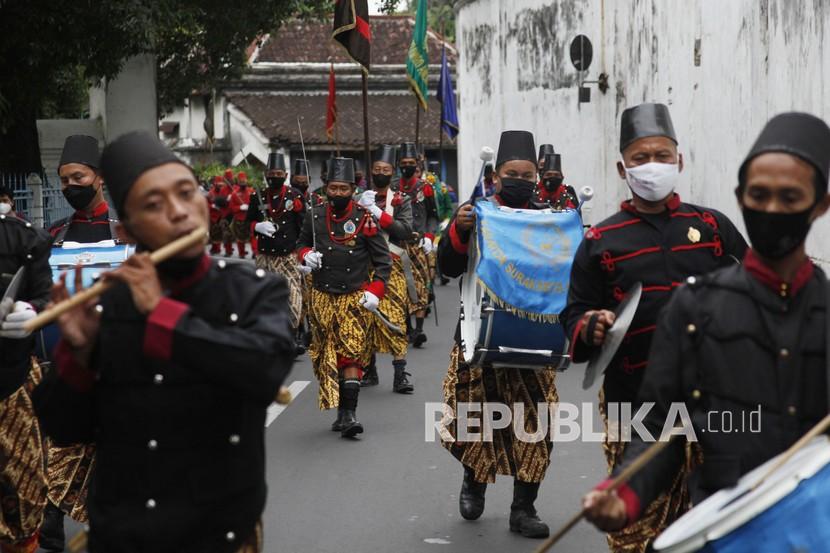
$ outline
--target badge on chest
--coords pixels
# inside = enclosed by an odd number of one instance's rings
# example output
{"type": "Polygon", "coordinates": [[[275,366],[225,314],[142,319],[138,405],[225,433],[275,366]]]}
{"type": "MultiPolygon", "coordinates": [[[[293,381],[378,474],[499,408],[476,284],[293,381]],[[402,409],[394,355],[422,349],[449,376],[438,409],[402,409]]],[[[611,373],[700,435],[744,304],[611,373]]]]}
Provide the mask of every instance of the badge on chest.
{"type": "Polygon", "coordinates": [[[700,242],[701,238],[701,232],[696,228],[690,225],[687,235],[689,241],[694,244],[700,242]]]}
{"type": "Polygon", "coordinates": [[[343,229],[345,234],[352,234],[356,231],[356,227],[354,222],[352,220],[348,220],[344,225],[343,229]]]}

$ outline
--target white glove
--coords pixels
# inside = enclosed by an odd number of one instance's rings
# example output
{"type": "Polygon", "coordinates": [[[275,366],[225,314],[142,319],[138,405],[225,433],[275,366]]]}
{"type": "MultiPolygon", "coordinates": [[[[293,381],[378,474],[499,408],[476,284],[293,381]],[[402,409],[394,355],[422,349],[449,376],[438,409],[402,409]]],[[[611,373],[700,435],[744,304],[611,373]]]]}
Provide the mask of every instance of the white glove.
{"type": "Polygon", "coordinates": [[[365,190],[360,196],[358,200],[358,204],[364,208],[368,208],[375,205],[376,201],[376,190],[365,190]]]}
{"type": "Polygon", "coordinates": [[[322,260],[323,254],[319,252],[312,250],[305,255],[303,259],[305,265],[312,270],[319,269],[322,265],[322,260]]]}
{"type": "Polygon", "coordinates": [[[268,221],[256,223],[254,230],[258,233],[264,235],[268,237],[273,237],[276,232],[276,228],[273,223],[268,221]]]}
{"type": "Polygon", "coordinates": [[[313,271],[312,270],[311,268],[306,266],[307,265],[300,264],[302,265],[298,265],[298,269],[301,274],[304,275],[309,274],[313,271]]]}
{"type": "Polygon", "coordinates": [[[374,219],[379,221],[383,213],[383,212],[377,205],[373,204],[369,206],[368,205],[367,209],[374,218],[374,219]]]}
{"type": "Polygon", "coordinates": [[[240,206],[240,210],[243,211],[247,211],[249,209],[249,205],[247,204],[243,204],[240,206]]]}
{"type": "Polygon", "coordinates": [[[434,247],[432,240],[428,237],[423,237],[418,245],[423,248],[424,252],[428,255],[433,251],[434,247]]]}
{"type": "Polygon", "coordinates": [[[0,325],[0,338],[22,339],[27,337],[31,334],[23,328],[24,323],[36,317],[37,314],[31,304],[21,301],[17,301],[14,305],[12,312],[6,316],[0,325]]]}
{"type": "Polygon", "coordinates": [[[368,291],[364,291],[363,297],[361,298],[360,303],[363,307],[370,311],[377,311],[379,304],[379,298],[374,294],[368,291]]]}

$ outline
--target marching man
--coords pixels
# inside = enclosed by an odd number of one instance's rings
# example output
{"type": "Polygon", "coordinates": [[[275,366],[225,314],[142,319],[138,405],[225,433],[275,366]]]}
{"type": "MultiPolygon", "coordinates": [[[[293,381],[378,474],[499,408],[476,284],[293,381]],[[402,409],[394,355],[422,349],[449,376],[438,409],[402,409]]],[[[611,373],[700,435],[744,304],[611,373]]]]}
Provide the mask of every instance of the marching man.
{"type": "MultiPolygon", "coordinates": [[[[358,203],[369,211],[380,227],[389,247],[392,261],[392,266],[384,297],[379,304],[379,312],[400,329],[405,329],[410,300],[408,284],[403,262],[410,263],[405,248],[406,241],[410,239],[412,231],[412,212],[409,198],[399,192],[389,190],[393,174],[396,151],[393,146],[384,145],[378,152],[372,167],[371,181],[373,189],[365,191],[360,197],[358,203]]],[[[363,386],[378,385],[378,378],[374,353],[392,353],[394,371],[393,390],[398,393],[411,393],[415,388],[406,369],[408,342],[405,332],[396,332],[375,318],[372,335],[373,343],[372,361],[362,381],[363,386]]]]}
{"type": "Polygon", "coordinates": [[[318,404],[321,409],[338,408],[338,417],[332,425],[332,431],[340,431],[343,437],[351,438],[363,432],[363,427],[356,417],[361,375],[371,356],[370,328],[390,276],[391,262],[388,246],[371,214],[353,200],[355,181],[353,160],[349,158],[333,158],[330,162],[325,189],[326,203],[313,206],[305,219],[298,243],[298,257],[312,272],[313,287],[309,296],[309,318],[313,335],[309,352],[319,384],[318,404]]]}

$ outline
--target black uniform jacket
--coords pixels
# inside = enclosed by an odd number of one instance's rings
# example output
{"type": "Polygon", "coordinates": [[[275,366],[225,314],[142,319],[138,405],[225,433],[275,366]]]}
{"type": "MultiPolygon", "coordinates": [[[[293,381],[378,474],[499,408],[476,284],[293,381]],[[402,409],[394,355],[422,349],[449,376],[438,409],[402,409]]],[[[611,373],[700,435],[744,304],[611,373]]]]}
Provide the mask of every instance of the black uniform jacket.
{"type": "Polygon", "coordinates": [[[379,231],[378,225],[367,211],[352,200],[341,216],[335,216],[329,204],[315,205],[306,216],[298,243],[298,256],[301,261],[314,246],[314,236],[316,232],[316,250],[323,255],[321,268],[312,272],[313,287],[321,291],[333,294],[347,294],[363,288],[382,298],[391,270],[391,259],[387,243],[379,231]],[[370,269],[374,271],[372,281],[369,282],[370,269]],[[314,220],[314,233],[311,228],[314,220]]]}
{"type": "Polygon", "coordinates": [[[107,202],[103,202],[91,213],[76,211],[72,216],[59,221],[49,228],[49,232],[55,239],[56,243],[71,241],[82,243],[93,243],[105,240],[116,239],[111,229],[116,221],[113,213],[111,212],[107,202]]]}
{"type": "Polygon", "coordinates": [[[247,217],[249,223],[268,221],[274,224],[276,228],[276,234],[272,237],[257,233],[257,252],[261,254],[279,257],[291,254],[295,251],[305,213],[305,204],[302,192],[285,184],[277,193],[267,187],[256,191],[252,195],[247,217]]]}
{"type": "Polygon", "coordinates": [[[399,192],[409,197],[412,206],[413,232],[417,233],[417,237],[413,234],[411,242],[423,237],[427,237],[434,240],[439,224],[435,194],[431,185],[422,180],[417,180],[413,177],[412,182],[408,184],[401,178],[396,188],[399,192]]]}
{"type": "Polygon", "coordinates": [[[376,204],[384,212],[378,222],[380,226],[388,235],[390,242],[401,248],[403,248],[411,239],[413,230],[413,218],[411,202],[408,196],[396,191],[391,192],[385,191],[382,197],[379,190],[376,199],[376,204]],[[386,203],[391,196],[392,215],[386,214],[386,203]]]}
{"type": "MultiPolygon", "coordinates": [[[[0,299],[5,292],[13,277],[21,266],[26,266],[26,274],[15,299],[28,302],[38,311],[42,310],[48,302],[52,283],[52,275],[49,261],[52,239],[48,233],[17,217],[9,215],[0,215],[0,299]]],[[[27,377],[30,366],[30,358],[34,344],[34,336],[24,339],[10,339],[0,338],[0,399],[7,397],[21,386],[27,377]]]]}
{"type": "Polygon", "coordinates": [[[623,202],[621,211],[588,230],[576,253],[571,273],[567,305],[561,316],[567,335],[571,337],[571,349],[574,363],[589,359],[592,349],[579,338],[581,317],[586,311],[602,309],[615,310],[628,290],[638,282],[642,283],[643,291],[636,315],[620,348],[605,373],[604,388],[606,401],[634,401],[644,373],[658,313],[666,304],[672,293],[688,276],[708,273],[724,266],[737,264],[746,251],[746,242],[729,219],[717,211],[681,202],[675,193],[664,212],[656,215],[645,215],[638,212],[629,201],[623,202]]]}
{"type": "MultiPolygon", "coordinates": [[[[466,273],[469,261],[468,252],[469,242],[472,232],[459,230],[455,225],[458,211],[456,210],[443,234],[438,246],[438,262],[444,276],[455,278],[466,273]]],[[[530,201],[526,209],[548,209],[548,205],[530,201]]],[[[493,201],[500,205],[504,205],[499,195],[495,195],[490,198],[483,200],[479,198],[477,202],[493,201]]],[[[460,320],[456,327],[455,337],[456,342],[460,343],[460,320]]],[[[458,209],[472,202],[468,201],[460,205],[458,209]]]]}
{"type": "MultiPolygon", "coordinates": [[[[656,403],[645,419],[645,425],[656,438],[663,429],[671,403],[683,404],[690,414],[696,437],[703,449],[703,464],[690,476],[689,486],[694,503],[722,488],[732,486],[744,474],[788,448],[828,412],[826,345],[827,282],[824,273],[807,260],[792,283],[785,284],[750,251],[743,266],[729,267],[693,280],[676,291],[661,315],[639,401],[656,403]]],[[[669,485],[683,462],[683,437],[678,438],[642,471],[634,476],[620,496],[626,501],[630,521],[669,485]]],[[[648,447],[634,431],[631,442],[615,472],[619,472],[648,447]]],[[[668,425],[681,423],[678,417],[671,416],[668,425]]]]}
{"type": "Polygon", "coordinates": [[[35,391],[34,404],[43,431],[59,445],[97,443],[96,468],[91,480],[88,503],[93,548],[108,553],[233,552],[251,535],[263,512],[266,496],[264,433],[265,412],[293,365],[294,348],[287,301],[288,289],[284,278],[245,265],[211,261],[206,255],[193,275],[178,281],[174,289],[148,317],[137,312],[128,287],[119,284],[101,297],[101,327],[89,368],[78,365],[66,343],[60,343],[55,354],[57,367],[35,391]]]}

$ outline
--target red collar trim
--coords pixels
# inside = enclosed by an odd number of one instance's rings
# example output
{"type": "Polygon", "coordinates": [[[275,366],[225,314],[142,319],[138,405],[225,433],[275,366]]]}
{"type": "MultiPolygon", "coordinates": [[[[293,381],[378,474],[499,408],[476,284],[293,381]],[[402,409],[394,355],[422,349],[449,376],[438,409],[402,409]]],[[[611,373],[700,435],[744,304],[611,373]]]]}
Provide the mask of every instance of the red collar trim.
{"type": "Polygon", "coordinates": [[[327,210],[329,219],[335,222],[340,222],[345,220],[352,215],[353,205],[353,200],[350,201],[343,213],[344,213],[341,217],[337,217],[335,212],[332,208],[330,204],[327,206],[327,210]]]}
{"type": "Polygon", "coordinates": [[[404,178],[401,178],[399,184],[401,191],[408,193],[413,191],[416,186],[418,179],[413,176],[408,183],[404,178]]]}
{"type": "MultiPolygon", "coordinates": [[[[681,204],[682,203],[679,194],[674,193],[671,198],[667,201],[666,205],[667,209],[671,212],[677,211],[681,204]]],[[[632,200],[624,200],[621,205],[621,210],[636,214],[640,213],[633,204],[632,200]]]]}
{"type": "Polygon", "coordinates": [[[94,218],[99,217],[109,212],[108,202],[104,201],[96,207],[92,212],[88,212],[83,210],[77,210],[73,217],[90,218],[94,218]]]}
{"type": "Polygon", "coordinates": [[[792,282],[788,283],[782,280],[779,275],[766,265],[754,251],[750,248],[746,253],[743,261],[744,269],[761,283],[769,288],[783,297],[796,295],[802,289],[803,289],[812,277],[814,272],[814,265],[808,257],[799,268],[792,282]]]}
{"type": "Polygon", "coordinates": [[[203,254],[200,262],[194,271],[189,275],[171,284],[171,291],[172,295],[177,295],[197,282],[203,279],[208,272],[212,264],[212,260],[207,254],[203,254]]]}

